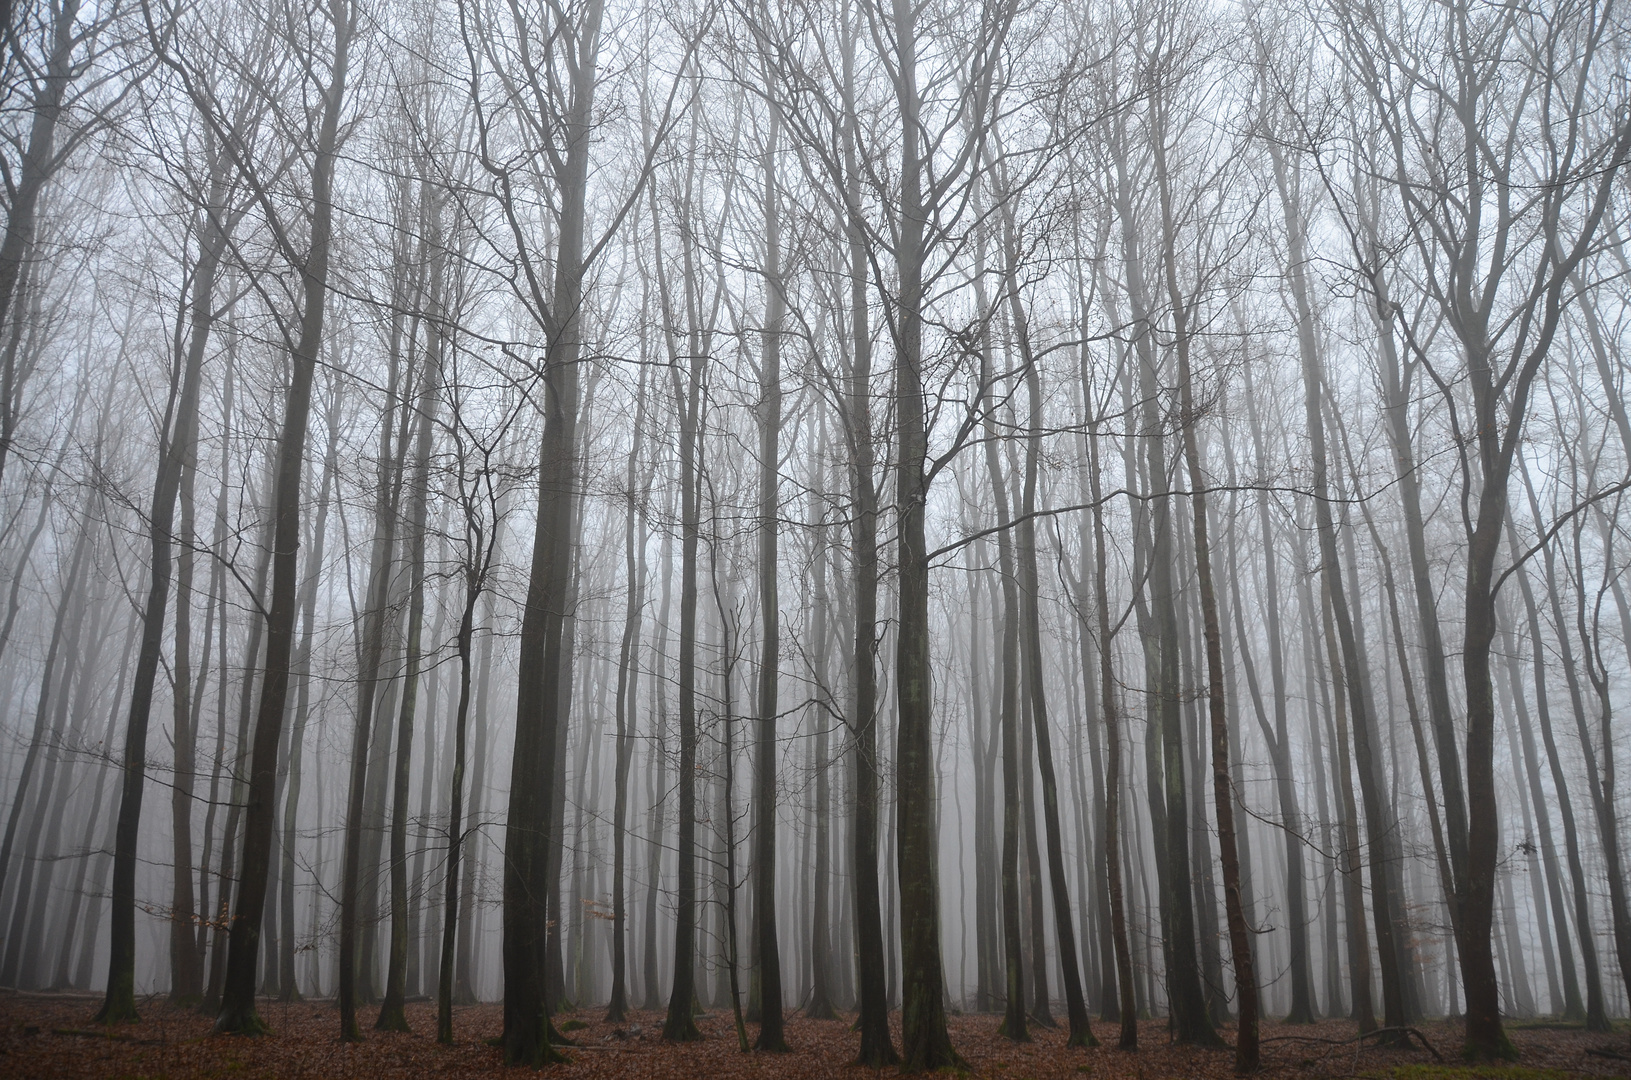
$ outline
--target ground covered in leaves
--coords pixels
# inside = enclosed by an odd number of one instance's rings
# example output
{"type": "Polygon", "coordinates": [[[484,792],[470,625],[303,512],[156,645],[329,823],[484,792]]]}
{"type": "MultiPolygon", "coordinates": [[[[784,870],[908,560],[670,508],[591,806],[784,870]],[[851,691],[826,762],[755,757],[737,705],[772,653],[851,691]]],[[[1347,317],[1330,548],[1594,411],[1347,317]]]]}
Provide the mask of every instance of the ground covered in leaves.
{"type": "MultiPolygon", "coordinates": [[[[455,1046],[434,1042],[434,1004],[408,1005],[412,1034],[375,1034],[354,1045],[337,1039],[338,1017],[333,1002],[263,1003],[272,1034],[255,1038],[211,1036],[209,1018],[153,1000],[143,1003],[141,1022],[108,1029],[93,1023],[97,1000],[87,996],[0,994],[0,1076],[10,1080],[65,1080],[69,1077],[238,1080],[320,1078],[516,1077],[488,1040],[500,1033],[501,1011],[495,1003],[455,1010],[455,1046]]],[[[1579,1076],[1631,1077],[1631,1042],[1624,1033],[1598,1036],[1560,1026],[1514,1025],[1510,1034],[1522,1057],[1516,1066],[1468,1068],[1458,1062],[1459,1034],[1455,1024],[1425,1024],[1421,1032],[1445,1060],[1416,1045],[1407,1050],[1377,1048],[1352,1041],[1352,1024],[1333,1021],[1311,1026],[1265,1025],[1263,1076],[1395,1078],[1399,1080],[1565,1080],[1579,1076]]],[[[557,1019],[572,1028],[571,1063],[548,1069],[553,1080],[639,1077],[643,1080],[795,1078],[862,1080],[875,1074],[851,1066],[859,1044],[848,1023],[790,1019],[787,1028],[790,1055],[741,1054],[727,1011],[699,1018],[703,1042],[676,1046],[660,1041],[661,1013],[637,1013],[624,1025],[607,1024],[598,1011],[583,1010],[557,1019]]],[[[952,1016],[952,1038],[973,1076],[995,1080],[1221,1078],[1232,1076],[1232,1051],[1170,1046],[1164,1023],[1152,1020],[1141,1025],[1141,1051],[1129,1054],[1108,1048],[1068,1049],[1061,1030],[1036,1029],[1033,1043],[1016,1045],[997,1035],[998,1016],[952,1016]]],[[[1108,1025],[1095,1025],[1102,1038],[1114,1038],[1108,1025]]]]}

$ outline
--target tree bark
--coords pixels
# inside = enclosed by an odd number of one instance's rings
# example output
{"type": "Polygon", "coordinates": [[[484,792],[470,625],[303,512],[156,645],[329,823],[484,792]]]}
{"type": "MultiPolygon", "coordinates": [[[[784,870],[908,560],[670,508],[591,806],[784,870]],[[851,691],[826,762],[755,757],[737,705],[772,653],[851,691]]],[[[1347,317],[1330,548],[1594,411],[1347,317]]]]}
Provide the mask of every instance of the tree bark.
{"type": "MultiPolygon", "coordinates": [[[[212,322],[216,273],[227,245],[224,163],[213,166],[198,259],[194,266],[190,310],[191,333],[185,356],[177,356],[179,395],[174,391],[160,439],[159,463],[149,521],[149,584],[126,731],[124,772],[114,854],[108,986],[98,1018],[110,1023],[137,1019],[134,998],[136,852],[146,775],[146,742],[154,689],[162,652],[171,577],[174,513],[183,474],[195,454],[202,367],[212,322]]],[[[184,953],[192,915],[190,867],[177,859],[173,884],[177,922],[172,925],[170,946],[173,969],[172,998],[191,998],[202,990],[202,968],[184,953]]],[[[177,774],[172,800],[172,822],[178,852],[184,842],[190,852],[192,728],[186,721],[184,703],[175,710],[177,774]]],[[[0,251],[0,315],[6,310],[5,255],[0,251]]],[[[185,702],[187,682],[177,680],[177,702],[185,702]]],[[[178,615],[178,634],[187,629],[183,616],[178,615]]]]}
{"type": "Polygon", "coordinates": [[[271,850],[278,745],[284,719],[296,615],[301,484],[313,378],[323,331],[334,211],[332,192],[351,38],[357,16],[347,0],[329,0],[334,37],[330,82],[326,88],[311,177],[311,216],[307,255],[301,268],[303,295],[298,339],[291,356],[291,375],[279,445],[275,499],[272,595],[267,617],[267,656],[254,735],[244,833],[243,861],[233,918],[223,999],[215,1027],[218,1032],[258,1032],[266,1029],[255,1010],[255,973],[271,850]]]}
{"type": "Polygon", "coordinates": [[[776,915],[776,741],[779,685],[780,617],[777,581],[779,454],[782,403],[781,386],[781,338],[785,304],[781,266],[779,196],[775,174],[779,117],[772,105],[766,147],[763,155],[766,258],[764,271],[766,300],[760,360],[758,573],[762,640],[758,671],[755,771],[754,918],[760,992],[761,1026],[755,1050],[785,1052],[782,982],[776,915]]]}
{"type": "Polygon", "coordinates": [[[1178,283],[1171,200],[1163,138],[1157,138],[1155,154],[1163,223],[1165,273],[1174,326],[1183,448],[1190,480],[1194,547],[1205,640],[1213,784],[1228,931],[1235,977],[1238,1018],[1235,1071],[1243,1075],[1256,1071],[1259,1065],[1258,992],[1251,942],[1242,900],[1240,855],[1234,824],[1234,793],[1229,764],[1229,736],[1220,619],[1212,571],[1205,475],[1202,469],[1196,425],[1200,422],[1195,400],[1189,351],[1188,312],[1178,283]]]}
{"type": "MultiPolygon", "coordinates": [[[[407,558],[409,609],[407,617],[404,678],[396,735],[390,830],[390,947],[385,994],[375,1026],[376,1031],[409,1031],[404,1009],[408,968],[410,906],[407,849],[407,820],[410,795],[413,731],[417,717],[425,599],[425,573],[431,455],[440,402],[443,332],[440,326],[444,257],[434,246],[430,257],[429,282],[430,309],[425,319],[427,342],[414,410],[417,426],[405,524],[409,531],[407,558]]],[[[436,245],[438,208],[425,210],[431,219],[429,244],[436,245]]],[[[427,190],[425,200],[433,198],[427,190]]]]}

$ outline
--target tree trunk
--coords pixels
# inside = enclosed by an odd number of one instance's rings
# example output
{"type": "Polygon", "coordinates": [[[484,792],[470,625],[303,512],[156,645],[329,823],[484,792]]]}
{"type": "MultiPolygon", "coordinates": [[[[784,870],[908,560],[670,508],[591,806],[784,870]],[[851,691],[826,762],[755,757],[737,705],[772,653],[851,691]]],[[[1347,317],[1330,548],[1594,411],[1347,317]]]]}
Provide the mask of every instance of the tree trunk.
{"type": "MultiPolygon", "coordinates": [[[[814,837],[813,896],[809,942],[811,993],[804,1015],[812,1019],[837,1020],[832,991],[833,916],[830,901],[833,889],[831,816],[832,812],[830,744],[831,718],[822,711],[811,710],[815,730],[813,750],[814,791],[813,824],[814,837]]],[[[826,414],[823,409],[818,420],[818,470],[811,487],[811,518],[819,523],[814,535],[811,572],[810,650],[814,694],[832,703],[829,670],[830,651],[828,565],[831,555],[823,505],[828,486],[827,464],[830,455],[826,414]]]]}
{"type": "Polygon", "coordinates": [[[1200,978],[1190,862],[1190,828],[1184,777],[1185,763],[1173,535],[1162,401],[1140,250],[1134,227],[1129,179],[1123,161],[1117,158],[1117,188],[1129,298],[1134,323],[1142,328],[1135,339],[1148,489],[1151,495],[1151,549],[1148,559],[1148,597],[1153,633],[1145,639],[1152,714],[1147,768],[1160,883],[1163,941],[1166,945],[1169,1003],[1175,1035],[1182,1042],[1216,1046],[1221,1042],[1209,1018],[1200,978]]]}
{"type": "Polygon", "coordinates": [[[1166,282],[1174,323],[1183,445],[1192,494],[1194,551],[1203,621],[1207,672],[1213,784],[1228,931],[1235,977],[1238,1018],[1235,1070],[1239,1075],[1255,1072],[1259,1064],[1258,993],[1251,942],[1242,899],[1240,858],[1234,823],[1234,794],[1229,763],[1229,730],[1226,706],[1220,615],[1213,582],[1206,495],[1196,427],[1198,423],[1189,354],[1188,315],[1178,283],[1173,221],[1163,139],[1157,139],[1155,155],[1162,209],[1166,282]]]}
{"type": "MultiPolygon", "coordinates": [[[[643,921],[644,932],[642,973],[643,993],[642,1008],[649,1012],[661,1009],[658,945],[658,895],[660,891],[663,849],[663,800],[659,793],[667,793],[668,725],[667,699],[662,680],[653,680],[651,692],[653,698],[654,738],[647,756],[647,779],[650,786],[647,849],[647,883],[643,921]]],[[[655,647],[657,671],[668,671],[668,644],[672,589],[672,535],[665,535],[661,559],[663,571],[655,647]]],[[[664,520],[673,520],[671,497],[665,508],[664,520]]]]}
{"type": "Polygon", "coordinates": [[[274,797],[278,745],[284,719],[296,614],[301,484],[313,378],[323,330],[333,213],[332,186],[351,35],[356,17],[347,0],[330,0],[330,15],[335,33],[330,83],[326,91],[312,174],[309,250],[302,269],[303,297],[298,341],[291,357],[291,375],[278,451],[272,593],[267,619],[267,658],[252,750],[242,865],[221,1010],[214,1027],[220,1032],[258,1032],[265,1027],[254,1010],[255,972],[275,816],[274,797]]]}
{"type": "MultiPolygon", "coordinates": [[[[360,929],[365,849],[372,845],[364,830],[370,792],[379,780],[379,740],[374,737],[387,700],[379,686],[389,619],[389,599],[395,564],[398,509],[407,449],[407,426],[411,413],[406,382],[412,382],[400,356],[403,314],[393,323],[388,351],[389,375],[381,417],[373,512],[373,534],[364,609],[358,618],[358,700],[352,737],[339,908],[338,1000],[342,1040],[354,1041],[360,1037],[356,1016],[357,999],[372,997],[371,947],[365,951],[358,935],[371,939],[374,932],[372,924],[360,929]]],[[[395,277],[400,283],[408,276],[399,261],[395,277]]],[[[375,883],[370,874],[367,887],[372,897],[375,883]]]]}
{"type": "MultiPolygon", "coordinates": [[[[1008,247],[1009,308],[1024,362],[1029,412],[1018,543],[1021,630],[1027,669],[1026,676],[1042,790],[1043,811],[1052,897],[1069,1026],[1067,1046],[1095,1046],[1083,990],[1069,896],[1060,817],[1058,788],[1051,745],[1050,721],[1047,707],[1039,606],[1040,596],[1035,519],[1043,426],[1042,392],[1037,362],[1031,348],[1028,323],[1018,292],[1016,237],[1010,233],[1008,247]]],[[[1046,1014],[1046,999],[1037,1002],[1042,1014],[1046,1014]]],[[[1038,979],[1039,990],[1045,990],[1046,982],[1038,979]]]]}
{"type": "Polygon", "coordinates": [[[844,111],[845,235],[848,263],[850,352],[852,357],[844,404],[844,419],[849,450],[854,617],[849,724],[853,749],[854,815],[852,825],[853,893],[860,1043],[856,1065],[876,1070],[898,1062],[889,1026],[885,958],[886,948],[880,903],[877,738],[877,618],[879,573],[877,480],[871,407],[872,395],[872,347],[867,288],[869,269],[858,144],[860,119],[855,92],[855,52],[860,27],[851,22],[845,26],[843,56],[844,111]]]}
{"type": "MultiPolygon", "coordinates": [[[[1384,1025],[1399,1029],[1409,1022],[1400,959],[1403,953],[1395,934],[1406,932],[1394,877],[1395,865],[1389,850],[1393,819],[1382,788],[1380,763],[1374,760],[1375,733],[1356,632],[1356,621],[1348,603],[1336,541],[1336,528],[1331,510],[1325,428],[1321,410],[1325,378],[1303,272],[1305,261],[1302,232],[1303,223],[1282,162],[1276,162],[1276,176],[1281,192],[1290,245],[1288,271],[1297,308],[1298,342],[1304,388],[1305,417],[1313,469],[1313,500],[1322,574],[1340,648],[1343,687],[1347,694],[1353,733],[1352,743],[1364,807],[1373,898],[1374,923],[1382,978],[1384,1025]]],[[[1394,1034],[1388,1040],[1399,1041],[1408,1037],[1394,1034]]]]}
{"type": "Polygon", "coordinates": [[[754,917],[760,991],[761,1027],[755,1048],[761,1051],[785,1052],[781,970],[776,918],[776,744],[780,634],[779,594],[777,584],[779,453],[781,418],[781,338],[785,304],[780,265],[780,219],[775,171],[779,117],[772,105],[764,161],[764,222],[766,230],[766,304],[761,352],[759,418],[759,585],[762,633],[758,684],[755,769],[754,917]]]}
{"type": "MultiPolygon", "coordinates": [[[[52,799],[63,764],[64,728],[73,677],[81,659],[79,646],[88,584],[80,578],[92,538],[93,523],[91,498],[87,498],[80,515],[81,523],[74,540],[51,631],[45,664],[42,670],[32,739],[24,762],[25,776],[31,765],[30,757],[38,760],[41,774],[14,886],[3,962],[0,966],[0,985],[22,989],[34,989],[22,966],[23,956],[29,946],[28,923],[31,914],[43,914],[33,887],[36,877],[51,868],[42,864],[40,845],[44,834],[61,816],[53,812],[52,799]]],[[[21,783],[13,814],[20,810],[27,785],[21,783]]]]}
{"type": "MultiPolygon", "coordinates": [[[[707,360],[701,342],[701,329],[693,320],[687,379],[682,388],[677,363],[673,370],[675,404],[680,424],[679,455],[681,492],[681,589],[678,661],[679,786],[677,832],[676,910],[672,980],[662,1038],[671,1041],[694,1041],[701,1037],[694,1018],[697,912],[696,837],[696,785],[697,759],[696,686],[697,582],[701,485],[697,458],[700,439],[701,387],[707,360]]],[[[684,245],[687,287],[693,282],[690,244],[684,245]]],[[[676,348],[670,340],[671,357],[676,348]]]]}
{"type": "Polygon", "coordinates": [[[1001,903],[1004,967],[1002,1036],[1017,1042],[1030,1041],[1025,1010],[1024,965],[1021,919],[1020,861],[1021,799],[1020,703],[1019,610],[1018,580],[1014,566],[1008,482],[1002,468],[997,429],[989,327],[992,316],[983,295],[980,276],[975,279],[977,302],[983,314],[980,378],[984,400],[984,451],[997,529],[998,573],[1002,596],[1001,643],[998,664],[1000,683],[999,721],[1001,736],[1002,793],[1001,903]]]}
{"type": "Polygon", "coordinates": [[[192,416],[178,416],[178,435],[187,432],[186,445],[177,448],[181,455],[179,489],[181,523],[178,538],[182,548],[177,558],[173,715],[174,777],[171,796],[173,864],[170,940],[171,986],[170,1000],[174,1004],[197,1004],[203,993],[203,963],[196,949],[196,912],[193,886],[192,817],[196,772],[196,731],[192,723],[191,612],[194,570],[194,491],[197,467],[196,428],[202,362],[214,316],[214,283],[227,241],[225,217],[226,159],[218,154],[213,158],[198,259],[193,268],[190,339],[185,360],[182,409],[190,408],[192,416]],[[189,400],[185,384],[193,383],[193,392],[189,400]]]}
{"type": "MultiPolygon", "coordinates": [[[[215,277],[227,243],[224,221],[224,163],[212,170],[205,228],[193,274],[190,308],[191,333],[185,356],[176,356],[179,395],[173,387],[171,410],[160,433],[159,461],[149,522],[149,585],[126,732],[125,763],[113,867],[109,974],[105,1000],[97,1016],[108,1023],[137,1019],[134,998],[135,930],[135,873],[146,768],[146,743],[154,688],[162,653],[171,575],[174,511],[184,472],[194,457],[202,367],[213,317],[215,277]]],[[[191,932],[190,828],[193,734],[184,714],[187,682],[178,676],[175,743],[178,768],[172,798],[172,824],[178,853],[185,843],[188,857],[176,859],[173,886],[176,908],[170,943],[173,968],[172,997],[178,1001],[195,996],[202,988],[202,968],[185,954],[186,937],[191,932]]],[[[4,314],[7,297],[5,253],[0,251],[0,315],[4,314]]],[[[188,632],[185,617],[178,614],[178,635],[188,632]]],[[[183,594],[177,609],[190,600],[183,594]]],[[[190,520],[190,504],[183,513],[190,520]]],[[[190,585],[190,558],[186,576],[190,585]]]]}
{"type": "MultiPolygon", "coordinates": [[[[396,735],[390,830],[390,949],[385,994],[375,1026],[376,1031],[409,1031],[404,1011],[409,947],[409,894],[407,848],[407,822],[411,775],[411,759],[419,689],[425,597],[425,572],[431,454],[440,401],[443,332],[440,327],[443,259],[440,249],[433,249],[430,260],[429,280],[430,311],[425,320],[428,338],[414,411],[417,422],[413,466],[405,517],[409,531],[407,559],[409,602],[406,632],[404,681],[396,735]]],[[[430,244],[436,244],[438,207],[427,211],[432,220],[430,244]]]]}
{"type": "MultiPolygon", "coordinates": [[[[1282,827],[1286,873],[1288,944],[1292,1002],[1285,1022],[1292,1024],[1312,1023],[1318,1013],[1310,963],[1303,826],[1291,756],[1287,711],[1287,687],[1280,622],[1280,597],[1274,532],[1267,497],[1257,498],[1260,543],[1264,567],[1263,614],[1268,647],[1274,719],[1272,729],[1264,714],[1245,621],[1244,606],[1236,576],[1235,621],[1247,683],[1258,713],[1259,726],[1271,756],[1282,827]]],[[[1254,444],[1254,459],[1260,470],[1268,470],[1250,365],[1244,367],[1248,417],[1254,444]]]]}
{"type": "Polygon", "coordinates": [[[340,384],[334,384],[327,414],[328,440],[311,540],[311,550],[301,604],[301,640],[293,666],[298,678],[294,723],[290,738],[282,833],[279,913],[282,922],[279,945],[279,998],[284,1002],[300,1000],[295,969],[295,854],[302,775],[304,736],[310,714],[311,669],[317,593],[322,574],[330,498],[335,481],[337,455],[339,447],[339,423],[343,396],[340,384]]]}
{"type": "Polygon", "coordinates": [[[640,466],[647,402],[647,368],[642,364],[639,375],[637,404],[625,482],[624,558],[627,593],[622,639],[620,644],[616,696],[616,746],[613,839],[614,852],[612,882],[612,987],[606,1017],[608,1022],[622,1024],[628,1012],[627,967],[627,924],[625,870],[627,838],[628,788],[638,709],[638,662],[646,572],[645,501],[649,494],[652,472],[648,469],[640,494],[636,495],[637,470],[640,466]]]}
{"type": "Polygon", "coordinates": [[[1097,431],[1089,436],[1094,552],[1094,584],[1098,626],[1100,682],[1106,731],[1106,773],[1104,834],[1103,841],[1111,917],[1111,934],[1118,987],[1120,1032],[1117,1046],[1124,1051],[1137,1049],[1137,1006],[1132,960],[1129,946],[1122,874],[1120,814],[1121,810],[1122,748],[1120,718],[1115,689],[1118,684],[1115,672],[1107,579],[1107,555],[1103,513],[1103,499],[1097,431]]]}

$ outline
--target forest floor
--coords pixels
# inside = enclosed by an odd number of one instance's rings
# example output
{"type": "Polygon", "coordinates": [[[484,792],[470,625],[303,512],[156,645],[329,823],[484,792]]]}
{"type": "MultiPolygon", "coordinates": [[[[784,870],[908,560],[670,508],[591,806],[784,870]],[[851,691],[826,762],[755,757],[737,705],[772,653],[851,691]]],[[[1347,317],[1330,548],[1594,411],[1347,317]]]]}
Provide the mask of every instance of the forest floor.
{"type": "MultiPolygon", "coordinates": [[[[92,1021],[99,999],[84,995],[0,993],[0,1076],[8,1080],[66,1080],[70,1078],[282,1080],[326,1078],[517,1077],[501,1066],[499,1051],[487,1042],[501,1031],[501,1006],[485,1004],[455,1010],[455,1046],[434,1042],[435,1008],[430,1002],[409,1003],[410,1035],[369,1032],[363,1042],[346,1045],[337,1039],[338,1015],[333,1002],[263,1003],[262,1014],[273,1033],[256,1038],[211,1036],[209,1018],[153,999],[142,1004],[141,1022],[107,1029],[92,1021]]],[[[1355,1044],[1351,1023],[1330,1021],[1310,1026],[1264,1025],[1263,1076],[1395,1080],[1566,1080],[1573,1077],[1631,1077],[1631,1043],[1624,1034],[1594,1035],[1560,1026],[1513,1026],[1510,1034],[1521,1055],[1520,1065],[1471,1069],[1458,1063],[1459,1026],[1441,1022],[1424,1024],[1421,1031],[1445,1060],[1441,1063],[1417,1044],[1407,1051],[1355,1044]]],[[[606,1024],[597,1009],[557,1017],[586,1025],[572,1032],[571,1063],[548,1069],[553,1080],[604,1080],[608,1078],[735,1080],[826,1077],[863,1080],[873,1073],[851,1066],[859,1041],[846,1022],[789,1019],[786,1037],[794,1052],[783,1055],[739,1053],[730,1012],[699,1017],[703,1042],[673,1046],[660,1041],[661,1013],[636,1013],[623,1025],[606,1024]]],[[[1232,1076],[1233,1052],[1170,1045],[1161,1020],[1142,1023],[1140,1052],[1067,1048],[1062,1030],[1036,1028],[1030,1044],[1013,1044],[997,1035],[999,1016],[959,1015],[950,1018],[952,1039],[974,1076],[991,1080],[1223,1078],[1232,1076]]],[[[1094,1024],[1101,1039],[1114,1039],[1111,1025],[1094,1024]]]]}

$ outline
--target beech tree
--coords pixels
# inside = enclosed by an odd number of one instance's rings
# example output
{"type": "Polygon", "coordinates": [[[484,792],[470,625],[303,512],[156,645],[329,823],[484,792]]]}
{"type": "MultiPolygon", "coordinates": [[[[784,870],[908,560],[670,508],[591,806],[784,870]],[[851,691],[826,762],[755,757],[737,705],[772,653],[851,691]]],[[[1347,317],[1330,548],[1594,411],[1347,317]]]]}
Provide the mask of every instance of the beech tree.
{"type": "Polygon", "coordinates": [[[219,1032],[295,1040],[265,1003],[335,999],[340,1039],[389,1044],[436,1020],[417,1054],[455,1066],[481,1024],[503,1025],[491,1059],[538,1068],[568,1057],[581,1022],[633,1066],[642,1040],[726,1039],[725,1053],[827,1054],[923,1073],[1029,1039],[1085,1069],[1168,1036],[1198,1063],[1227,1048],[1240,1074],[1261,1070],[1282,1037],[1408,1044],[1451,1023],[1469,1058],[1505,1058],[1552,1037],[1513,1022],[1552,1017],[1599,1037],[1625,1012],[1631,941],[1619,775],[1631,601],[1624,585],[1631,415],[1625,406],[1630,132],[1625,21],[1613,3],[1206,6],[1189,0],[742,0],[654,5],[631,0],[397,0],[86,4],[41,0],[6,8],[0,206],[0,985],[97,993],[110,1026],[201,1008],[219,1032]],[[1096,1049],[1093,1014],[1117,1028],[1114,1048],[1096,1049]]]}

